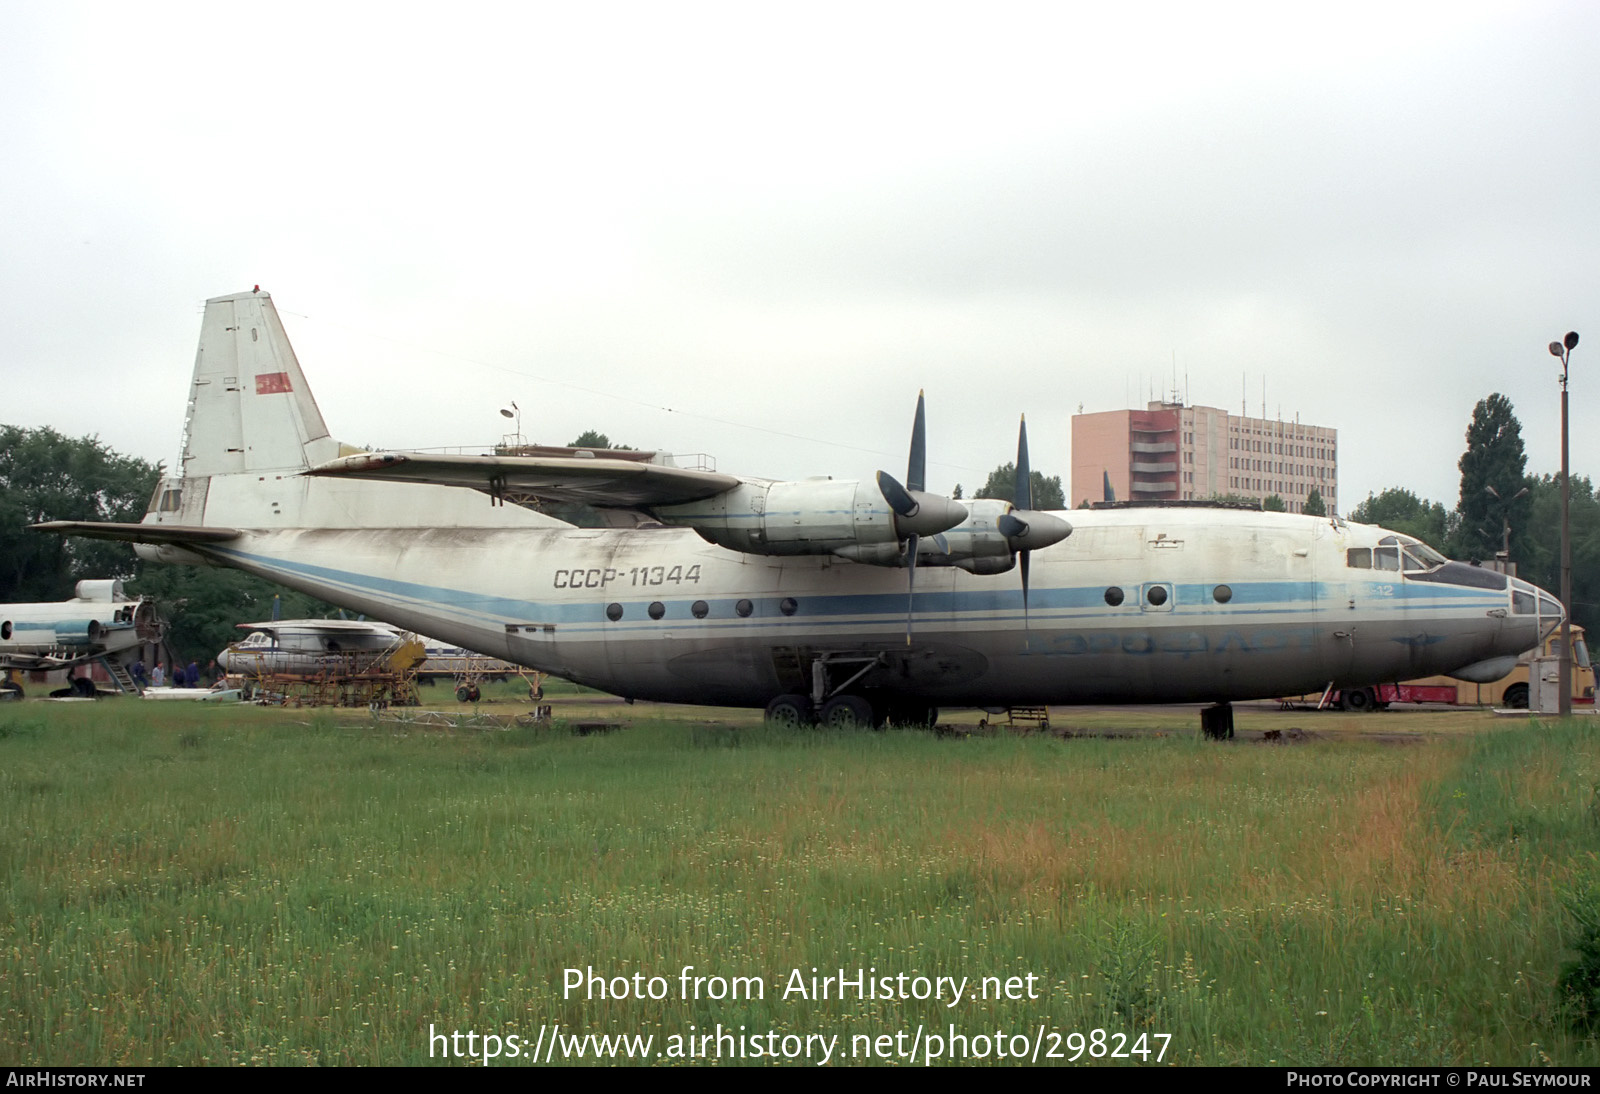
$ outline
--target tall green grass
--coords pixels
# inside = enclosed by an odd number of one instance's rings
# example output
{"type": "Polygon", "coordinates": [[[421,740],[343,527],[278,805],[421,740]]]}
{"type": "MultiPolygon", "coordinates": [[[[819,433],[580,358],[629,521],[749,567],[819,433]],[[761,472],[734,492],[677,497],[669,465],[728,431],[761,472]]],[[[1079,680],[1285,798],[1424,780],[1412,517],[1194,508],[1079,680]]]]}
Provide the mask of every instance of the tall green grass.
{"type": "Polygon", "coordinates": [[[644,722],[595,738],[546,729],[450,733],[306,712],[142,707],[133,703],[0,707],[0,1064],[428,1063],[430,1028],[536,1036],[542,1022],[571,1032],[671,1034],[716,1027],[850,1035],[926,1029],[1170,1032],[1166,1062],[1434,1064],[1600,1062],[1556,985],[1576,929],[1562,898],[1594,870],[1600,742],[1584,727],[1516,728],[1400,746],[1355,740],[1209,745],[1182,731],[1148,739],[946,738],[903,732],[851,735],[644,722]],[[963,1002],[780,999],[787,973],[817,968],[981,978],[1035,975],[1041,998],[963,1002]],[[673,988],[666,1001],[563,998],[562,969],[592,967],[603,976],[663,975],[673,988]],[[679,999],[679,969],[706,975],[762,977],[765,1000],[679,999]]]}

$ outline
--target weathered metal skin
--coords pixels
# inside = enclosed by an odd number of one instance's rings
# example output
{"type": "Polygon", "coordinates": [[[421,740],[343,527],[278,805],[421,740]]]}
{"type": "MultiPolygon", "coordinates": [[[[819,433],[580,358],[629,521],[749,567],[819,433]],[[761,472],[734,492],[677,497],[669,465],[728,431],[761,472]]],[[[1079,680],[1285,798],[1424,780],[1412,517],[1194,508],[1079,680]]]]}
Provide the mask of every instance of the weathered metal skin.
{"type": "Polygon", "coordinates": [[[406,627],[630,698],[758,707],[795,684],[783,667],[825,652],[882,652],[885,664],[861,681],[863,688],[944,705],[1205,701],[1265,697],[1434,674],[1530,648],[1555,620],[1547,597],[1545,614],[1513,611],[1512,591],[1413,579],[1398,572],[1348,568],[1346,548],[1376,545],[1384,530],[1318,518],[1210,510],[1074,511],[1075,535],[1037,559],[1025,627],[1019,586],[1004,576],[978,576],[950,567],[919,573],[910,647],[906,643],[906,574],[819,556],[769,558],[717,549],[687,530],[312,530],[248,533],[242,541],[195,551],[406,627]]]}

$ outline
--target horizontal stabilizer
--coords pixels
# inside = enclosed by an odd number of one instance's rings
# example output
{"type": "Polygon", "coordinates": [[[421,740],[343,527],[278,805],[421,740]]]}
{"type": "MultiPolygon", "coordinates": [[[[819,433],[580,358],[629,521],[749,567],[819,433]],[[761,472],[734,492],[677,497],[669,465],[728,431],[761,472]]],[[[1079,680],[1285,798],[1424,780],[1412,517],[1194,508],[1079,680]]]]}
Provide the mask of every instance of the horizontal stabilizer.
{"type": "Polygon", "coordinates": [[[51,521],[30,526],[37,530],[66,535],[152,544],[192,545],[228,541],[236,538],[242,534],[239,529],[142,523],[51,521]]]}
{"type": "Polygon", "coordinates": [[[479,456],[389,452],[352,455],[315,466],[305,473],[316,476],[341,476],[393,482],[471,487],[498,495],[513,491],[552,501],[581,503],[601,508],[633,508],[678,504],[709,498],[740,485],[739,478],[718,473],[618,459],[522,456],[479,456]]]}

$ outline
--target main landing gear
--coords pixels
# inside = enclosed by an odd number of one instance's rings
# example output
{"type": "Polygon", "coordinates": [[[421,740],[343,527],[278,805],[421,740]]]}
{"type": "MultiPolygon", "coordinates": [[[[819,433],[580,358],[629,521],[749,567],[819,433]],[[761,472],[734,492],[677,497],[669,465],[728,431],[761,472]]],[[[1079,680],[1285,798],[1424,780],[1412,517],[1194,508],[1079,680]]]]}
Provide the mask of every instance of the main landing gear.
{"type": "Polygon", "coordinates": [[[788,728],[800,728],[814,725],[841,730],[881,728],[886,725],[910,728],[931,728],[937,721],[937,708],[902,697],[870,696],[846,690],[885,663],[882,654],[823,654],[811,662],[812,694],[787,693],[778,695],[767,705],[765,716],[768,724],[788,728]]]}

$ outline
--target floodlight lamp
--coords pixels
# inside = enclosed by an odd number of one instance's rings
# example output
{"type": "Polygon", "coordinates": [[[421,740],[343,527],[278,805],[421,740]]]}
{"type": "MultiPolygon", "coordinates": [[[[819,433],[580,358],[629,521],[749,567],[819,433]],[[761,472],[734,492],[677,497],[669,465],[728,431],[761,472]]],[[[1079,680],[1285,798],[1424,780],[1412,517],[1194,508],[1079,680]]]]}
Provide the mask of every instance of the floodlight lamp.
{"type": "Polygon", "coordinates": [[[1549,352],[1554,356],[1558,358],[1562,357],[1563,353],[1563,345],[1559,342],[1551,342],[1549,345],[1549,352]]]}
{"type": "Polygon", "coordinates": [[[1579,336],[1577,332],[1573,331],[1569,331],[1565,336],[1563,341],[1565,348],[1569,351],[1575,348],[1579,340],[1579,336]]]}
{"type": "Polygon", "coordinates": [[[514,411],[510,408],[503,407],[498,411],[502,416],[509,419],[515,417],[514,411]]]}

